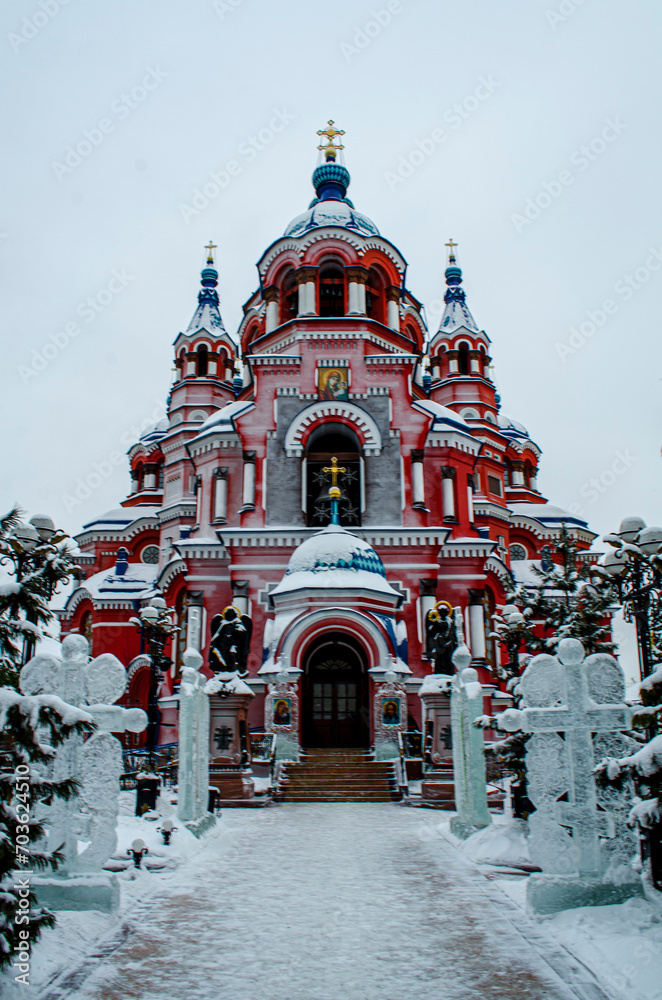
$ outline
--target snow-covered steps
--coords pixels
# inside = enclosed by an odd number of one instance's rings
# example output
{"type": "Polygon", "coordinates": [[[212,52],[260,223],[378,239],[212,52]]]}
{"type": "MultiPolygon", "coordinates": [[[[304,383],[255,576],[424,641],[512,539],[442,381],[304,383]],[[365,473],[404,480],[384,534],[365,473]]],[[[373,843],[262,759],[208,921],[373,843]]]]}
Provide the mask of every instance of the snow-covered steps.
{"type": "Polygon", "coordinates": [[[298,762],[285,765],[278,788],[277,798],[281,801],[296,802],[385,802],[399,800],[401,796],[396,777],[394,765],[389,762],[377,762],[372,754],[364,750],[344,749],[310,749],[302,752],[298,762]]]}

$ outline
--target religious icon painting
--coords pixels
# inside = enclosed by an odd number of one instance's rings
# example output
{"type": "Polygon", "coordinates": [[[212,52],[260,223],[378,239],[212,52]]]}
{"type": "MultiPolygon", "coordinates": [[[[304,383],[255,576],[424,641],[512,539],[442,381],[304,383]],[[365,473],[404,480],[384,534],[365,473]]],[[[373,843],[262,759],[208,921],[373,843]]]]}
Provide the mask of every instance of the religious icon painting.
{"type": "Polygon", "coordinates": [[[273,725],[278,726],[290,726],[292,715],[292,698],[279,698],[274,702],[273,717],[273,725]]]}
{"type": "Polygon", "coordinates": [[[391,725],[399,725],[401,721],[400,706],[400,700],[391,698],[382,698],[381,703],[381,717],[382,725],[386,726],[391,725]]]}
{"type": "Polygon", "coordinates": [[[318,384],[319,398],[323,400],[347,400],[349,387],[349,367],[335,367],[331,368],[318,368],[318,384]]]}

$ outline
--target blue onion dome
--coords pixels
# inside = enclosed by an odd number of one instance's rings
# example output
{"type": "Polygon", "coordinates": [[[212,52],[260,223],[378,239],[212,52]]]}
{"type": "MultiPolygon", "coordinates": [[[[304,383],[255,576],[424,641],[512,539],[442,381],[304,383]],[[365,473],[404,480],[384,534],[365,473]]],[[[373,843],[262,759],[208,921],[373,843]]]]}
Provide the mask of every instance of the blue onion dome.
{"type": "Polygon", "coordinates": [[[155,443],[165,436],[169,430],[169,421],[167,417],[148,428],[140,435],[139,441],[146,444],[155,443]]]}
{"type": "Polygon", "coordinates": [[[343,200],[350,182],[350,172],[342,165],[333,161],[329,161],[317,167],[313,173],[312,180],[317,196],[321,200],[343,200]]]}
{"type": "Polygon", "coordinates": [[[497,418],[497,423],[502,433],[507,436],[518,438],[529,438],[529,433],[525,427],[519,422],[504,414],[500,413],[497,418]]]}

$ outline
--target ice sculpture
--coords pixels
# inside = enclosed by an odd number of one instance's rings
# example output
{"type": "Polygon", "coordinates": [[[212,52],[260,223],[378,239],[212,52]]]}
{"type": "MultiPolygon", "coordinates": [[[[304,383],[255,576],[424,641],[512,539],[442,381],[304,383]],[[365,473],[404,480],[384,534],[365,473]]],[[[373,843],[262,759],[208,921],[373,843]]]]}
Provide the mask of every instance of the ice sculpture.
{"type": "Polygon", "coordinates": [[[478,679],[477,671],[469,666],[471,658],[469,651],[462,641],[451,657],[456,670],[452,683],[451,696],[451,712],[452,746],[456,812],[450,822],[451,831],[458,837],[465,838],[490,824],[491,819],[487,806],[487,796],[483,731],[474,725],[474,721],[483,714],[482,687],[478,679]]]}
{"type": "Polygon", "coordinates": [[[178,807],[178,816],[196,836],[200,836],[216,821],[208,811],[209,783],[209,741],[210,715],[209,696],[205,691],[206,677],[199,672],[203,662],[201,654],[196,649],[188,648],[184,654],[180,689],[179,724],[178,807]]]}
{"type": "Polygon", "coordinates": [[[524,708],[503,713],[499,728],[532,733],[526,749],[528,795],[537,810],[529,817],[531,859],[544,873],[528,880],[528,903],[538,912],[547,913],[575,906],[615,903],[641,891],[640,883],[628,862],[635,850],[635,841],[626,824],[628,789],[598,789],[593,772],[602,759],[630,742],[621,732],[630,727],[631,711],[623,702],[625,685],[622,669],[612,655],[597,653],[584,658],[584,648],[577,639],[561,640],[556,656],[542,653],[531,660],[520,680],[524,708]]]}
{"type": "Polygon", "coordinates": [[[86,708],[98,727],[89,740],[73,734],[57,750],[50,770],[55,781],[73,777],[82,782],[79,795],[66,802],[55,798],[42,817],[48,830],[48,850],[63,850],[64,862],[54,877],[35,879],[35,886],[40,902],[55,909],[115,909],[119,901],[116,879],[100,869],[115,851],[118,808],[119,780],[123,767],[121,743],[111,733],[143,731],[147,725],[147,714],[138,708],[125,709],[114,704],[124,693],[126,686],[126,670],[114,654],[106,653],[90,661],[89,644],[83,635],[71,634],[62,642],[62,659],[50,654],[38,654],[23,667],[20,677],[20,689],[25,695],[54,694],[72,706],[86,708]]]}

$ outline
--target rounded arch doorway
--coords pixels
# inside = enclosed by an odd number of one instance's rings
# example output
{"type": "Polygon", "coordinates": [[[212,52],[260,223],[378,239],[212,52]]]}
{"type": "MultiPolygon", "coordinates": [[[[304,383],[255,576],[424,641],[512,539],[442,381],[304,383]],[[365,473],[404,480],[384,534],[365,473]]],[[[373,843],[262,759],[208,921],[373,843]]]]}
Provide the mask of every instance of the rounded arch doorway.
{"type": "Polygon", "coordinates": [[[366,656],[359,643],[346,634],[329,632],[315,643],[304,659],[302,729],[303,745],[310,748],[368,748],[370,741],[368,698],[368,680],[366,656]]]}

